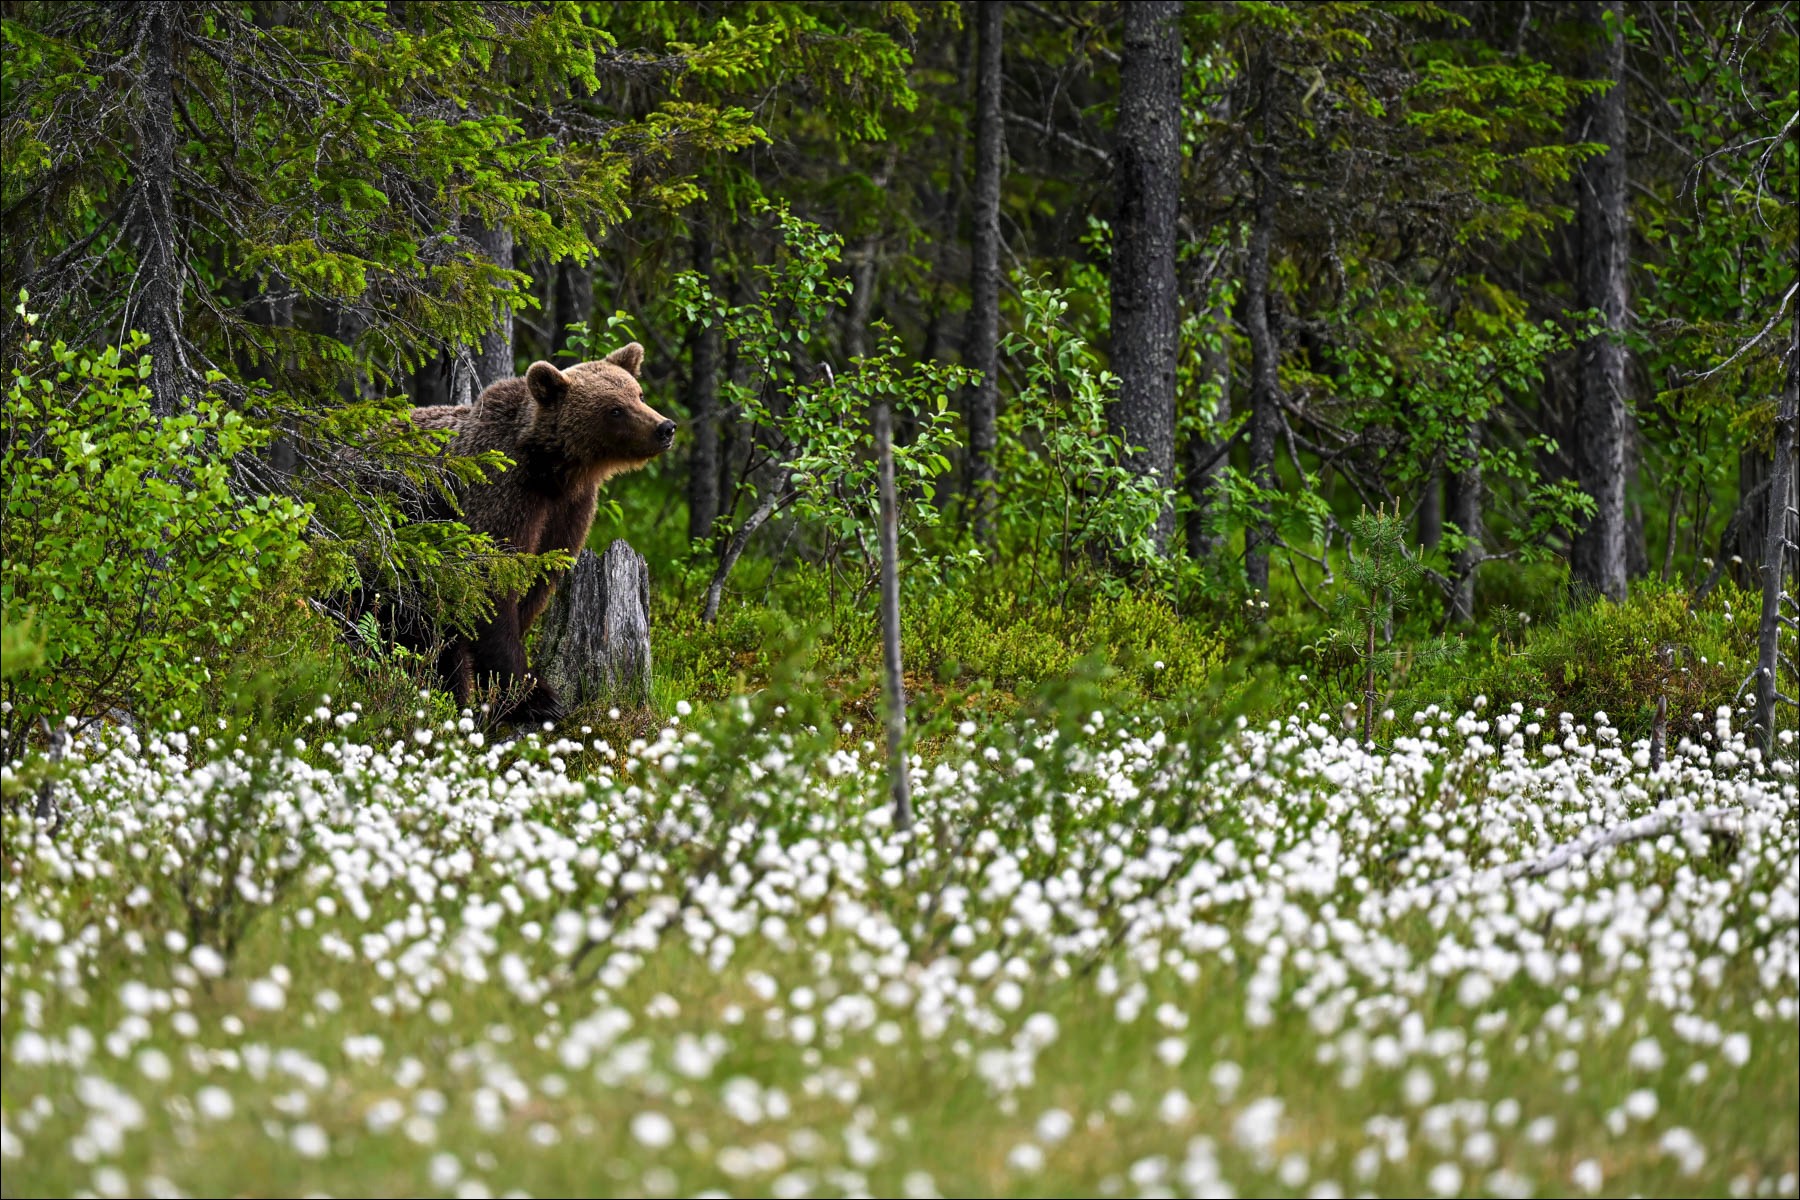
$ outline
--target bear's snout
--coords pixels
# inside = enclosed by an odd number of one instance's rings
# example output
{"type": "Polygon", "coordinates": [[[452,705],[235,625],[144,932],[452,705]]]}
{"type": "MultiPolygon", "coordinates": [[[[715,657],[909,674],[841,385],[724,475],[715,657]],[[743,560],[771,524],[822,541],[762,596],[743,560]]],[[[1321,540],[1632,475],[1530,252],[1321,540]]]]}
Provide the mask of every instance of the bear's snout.
{"type": "Polygon", "coordinates": [[[656,428],[656,436],[662,447],[666,449],[672,445],[677,427],[676,422],[665,418],[656,428]]]}

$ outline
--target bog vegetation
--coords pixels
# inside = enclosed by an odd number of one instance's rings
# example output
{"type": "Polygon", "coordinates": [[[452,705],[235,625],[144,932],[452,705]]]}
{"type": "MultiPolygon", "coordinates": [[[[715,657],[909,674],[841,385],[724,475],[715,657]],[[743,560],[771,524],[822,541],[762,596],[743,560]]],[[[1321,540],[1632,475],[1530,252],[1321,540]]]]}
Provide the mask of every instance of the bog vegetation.
{"type": "Polygon", "coordinates": [[[112,3],[19,1],[0,10],[0,355],[5,359],[0,532],[0,1157],[9,1194],[1569,1194],[1800,1192],[1800,865],[1797,432],[1800,428],[1800,10],[1793,1],[1490,3],[112,3]],[[536,361],[577,362],[643,342],[645,399],[681,423],[674,451],[603,491],[591,546],[624,538],[650,561],[655,680],[648,705],[590,703],[550,729],[510,725],[493,702],[460,711],[394,621],[465,634],[562,561],[521,555],[457,520],[459,498],[511,464],[459,456],[403,418],[410,405],[465,403],[536,361]],[[875,408],[892,412],[912,827],[896,827],[884,789],[875,408]]]}

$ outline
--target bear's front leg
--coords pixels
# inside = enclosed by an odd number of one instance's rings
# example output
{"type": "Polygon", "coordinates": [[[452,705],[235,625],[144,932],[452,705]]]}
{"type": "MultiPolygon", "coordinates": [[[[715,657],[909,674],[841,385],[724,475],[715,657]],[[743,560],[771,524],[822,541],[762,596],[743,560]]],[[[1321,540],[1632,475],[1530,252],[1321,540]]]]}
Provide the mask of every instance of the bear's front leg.
{"type": "Polygon", "coordinates": [[[510,719],[521,722],[561,721],[566,714],[566,710],[549,685],[539,677],[533,676],[533,686],[530,692],[515,706],[510,715],[510,719]]]}
{"type": "Polygon", "coordinates": [[[529,672],[520,628],[518,602],[515,598],[497,602],[493,619],[479,633],[470,649],[472,673],[478,684],[492,678],[509,690],[521,679],[531,680],[530,690],[506,710],[493,715],[496,720],[529,721],[558,720],[563,714],[562,706],[549,687],[529,672]]]}

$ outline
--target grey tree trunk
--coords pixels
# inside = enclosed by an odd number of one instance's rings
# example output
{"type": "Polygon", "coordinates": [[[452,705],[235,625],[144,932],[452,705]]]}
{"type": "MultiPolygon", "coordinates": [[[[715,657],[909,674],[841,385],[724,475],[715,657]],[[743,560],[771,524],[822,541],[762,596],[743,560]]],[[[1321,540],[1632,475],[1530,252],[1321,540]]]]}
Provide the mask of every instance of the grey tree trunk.
{"type": "Polygon", "coordinates": [[[1739,585],[1753,589],[1761,586],[1758,566],[1761,562],[1768,522],[1770,484],[1773,467],[1773,451],[1747,445],[1739,454],[1738,509],[1745,514],[1732,537],[1721,542],[1721,550],[1729,556],[1727,570],[1739,585]]]}
{"type": "Polygon", "coordinates": [[[1796,487],[1796,442],[1800,435],[1800,304],[1796,304],[1791,326],[1787,376],[1776,419],[1764,541],[1761,554],[1762,592],[1757,673],[1755,683],[1755,716],[1766,754],[1774,754],[1779,704],[1800,707],[1800,674],[1790,665],[1800,659],[1800,646],[1795,649],[1787,674],[1795,690],[1792,695],[1781,693],[1782,673],[1781,634],[1784,623],[1800,631],[1800,535],[1800,493],[1796,487]]]}
{"type": "Polygon", "coordinates": [[[1578,175],[1578,205],[1581,255],[1579,286],[1581,306],[1598,310],[1604,329],[1581,345],[1580,389],[1571,448],[1579,485],[1596,502],[1597,510],[1586,526],[1575,534],[1571,554],[1571,574],[1575,585],[1621,602],[1628,592],[1626,491],[1628,439],[1624,334],[1627,317],[1628,227],[1626,205],[1626,123],[1622,0],[1592,0],[1582,6],[1582,15],[1599,47],[1589,74],[1612,82],[1610,89],[1584,102],[1585,139],[1607,144],[1607,152],[1584,161],[1578,175]]]}
{"type": "Polygon", "coordinates": [[[1002,109],[1002,29],[1005,5],[998,0],[975,5],[976,39],[976,124],[971,246],[971,301],[963,362],[981,375],[979,381],[970,388],[966,397],[968,429],[968,491],[972,501],[974,535],[981,545],[992,542],[990,522],[998,400],[999,272],[999,210],[1004,150],[1004,127],[1002,109]]]}
{"type": "MultiPolygon", "coordinates": [[[[868,354],[868,328],[873,313],[878,271],[879,238],[872,234],[860,240],[854,252],[851,271],[852,291],[845,310],[843,345],[847,368],[850,361],[868,354]]],[[[877,179],[877,185],[884,183],[884,179],[877,179]]]]}
{"type": "Polygon", "coordinates": [[[886,733],[893,802],[893,822],[898,829],[909,829],[912,824],[909,771],[906,759],[906,699],[901,652],[897,530],[898,518],[892,447],[891,415],[887,401],[877,403],[874,418],[878,460],[880,520],[880,601],[884,659],[886,733]]]}
{"type": "Polygon", "coordinates": [[[556,592],[541,619],[537,658],[543,678],[570,709],[583,704],[612,703],[640,707],[650,703],[652,676],[648,569],[644,558],[622,540],[614,540],[601,556],[584,549],[556,592]]]}
{"type": "MultiPolygon", "coordinates": [[[[720,511],[720,465],[718,391],[722,337],[717,323],[697,323],[689,331],[691,366],[687,402],[690,419],[690,456],[688,486],[690,539],[709,538],[720,511]]],[[[715,273],[714,249],[709,230],[701,223],[695,223],[693,235],[694,269],[709,281],[715,296],[721,293],[715,273]]]]}
{"type": "MultiPolygon", "coordinates": [[[[270,328],[289,328],[293,326],[294,296],[290,283],[281,274],[273,274],[260,285],[253,285],[255,290],[244,306],[245,317],[254,324],[270,328]]],[[[292,476],[298,467],[298,452],[293,438],[284,434],[277,434],[268,446],[267,457],[276,478],[286,479],[292,476]]],[[[246,379],[270,380],[269,365],[254,366],[240,359],[239,368],[246,379]]]]}
{"type": "Polygon", "coordinates": [[[708,587],[702,613],[702,622],[710,624],[716,620],[724,587],[729,575],[754,533],[769,519],[792,502],[795,497],[791,473],[784,473],[779,482],[765,490],[756,507],[722,548],[720,560],[708,587]]]}
{"type": "MultiPolygon", "coordinates": [[[[1163,488],[1173,485],[1178,310],[1175,256],[1180,178],[1181,81],[1182,50],[1179,0],[1136,0],[1125,5],[1114,179],[1118,201],[1111,279],[1112,317],[1112,367],[1120,382],[1119,397],[1107,415],[1114,432],[1135,450],[1125,460],[1136,473],[1153,476],[1163,488]]],[[[1166,551],[1174,523],[1173,508],[1165,505],[1154,534],[1158,548],[1166,551]]]]}
{"type": "Polygon", "coordinates": [[[1482,543],[1483,525],[1483,481],[1479,455],[1483,433],[1479,424],[1470,424],[1464,446],[1459,451],[1454,469],[1449,476],[1449,520],[1470,542],[1455,555],[1453,579],[1455,586],[1448,600],[1450,622],[1459,625],[1471,624],[1474,618],[1476,573],[1485,553],[1482,543]]]}
{"type": "MultiPolygon", "coordinates": [[[[496,306],[494,325],[482,337],[476,351],[474,365],[476,377],[473,385],[476,395],[489,384],[515,376],[513,352],[513,318],[511,305],[502,302],[496,306]]],[[[514,267],[514,239],[510,229],[477,224],[471,228],[471,234],[487,258],[498,267],[509,270],[514,267]]]]}
{"type": "Polygon", "coordinates": [[[1443,478],[1441,470],[1433,469],[1424,482],[1424,492],[1418,511],[1418,533],[1420,544],[1426,549],[1434,549],[1440,544],[1443,530],[1444,513],[1443,494],[1443,478]]]}
{"type": "MultiPolygon", "coordinates": [[[[1186,535],[1189,555],[1196,560],[1218,552],[1222,540],[1208,525],[1213,496],[1214,480],[1224,464],[1218,441],[1194,436],[1189,440],[1184,483],[1190,503],[1186,535]]],[[[1230,344],[1232,324],[1228,306],[1221,300],[1212,313],[1213,339],[1203,350],[1203,373],[1216,389],[1215,421],[1221,429],[1229,422],[1231,415],[1231,375],[1230,344]]]]}
{"type": "Polygon", "coordinates": [[[138,296],[130,324],[148,334],[152,366],[150,381],[152,411],[162,417],[181,409],[187,380],[183,348],[182,275],[174,213],[175,136],[173,46],[178,7],[170,0],[152,0],[142,5],[138,35],[142,49],[143,74],[136,120],[137,146],[133,164],[136,192],[133,200],[135,241],[139,252],[138,296]]]}
{"type": "MultiPolygon", "coordinates": [[[[1273,490],[1279,396],[1278,353],[1268,322],[1270,245],[1273,231],[1273,202],[1265,184],[1259,195],[1257,210],[1249,243],[1241,304],[1242,319],[1251,348],[1250,480],[1259,487],[1273,490]]],[[[1266,595],[1269,584],[1269,552],[1274,533],[1266,518],[1246,530],[1246,573],[1250,587],[1266,595]]]]}
{"type": "Polygon", "coordinates": [[[569,339],[567,325],[590,322],[593,311],[594,276],[592,264],[578,264],[572,259],[564,259],[557,267],[551,305],[550,347],[552,359],[567,347],[569,339]]]}
{"type": "MultiPolygon", "coordinates": [[[[717,490],[720,516],[732,517],[735,513],[738,498],[735,474],[744,455],[740,434],[742,422],[733,418],[735,414],[722,408],[719,415],[719,466],[717,490]]],[[[725,343],[723,378],[735,387],[745,384],[749,368],[735,341],[725,343]]],[[[742,292],[734,279],[728,300],[735,305],[741,301],[742,292]]]]}

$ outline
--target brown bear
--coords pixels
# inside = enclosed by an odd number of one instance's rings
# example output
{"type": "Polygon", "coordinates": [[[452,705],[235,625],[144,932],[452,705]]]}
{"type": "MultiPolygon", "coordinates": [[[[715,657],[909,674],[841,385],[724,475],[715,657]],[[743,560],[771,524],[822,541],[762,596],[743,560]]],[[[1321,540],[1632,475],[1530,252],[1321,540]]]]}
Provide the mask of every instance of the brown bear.
{"type": "MultiPolygon", "coordinates": [[[[497,543],[528,554],[562,550],[579,555],[595,517],[598,487],[611,476],[640,467],[671,447],[677,425],[644,403],[638,377],[644,351],[636,341],[599,360],[561,370],[545,361],[533,362],[525,377],[497,381],[483,391],[473,405],[412,408],[413,423],[422,428],[455,431],[447,451],[467,455],[498,449],[514,464],[497,477],[466,489],[462,519],[471,529],[492,535],[497,543]]],[[[460,705],[468,704],[475,679],[496,676],[504,686],[528,676],[524,637],[547,604],[558,579],[543,579],[522,595],[497,597],[493,618],[471,638],[454,638],[441,654],[439,669],[460,705]]],[[[543,681],[532,676],[531,690],[504,718],[553,721],[563,715],[558,700],[543,681]]]]}

